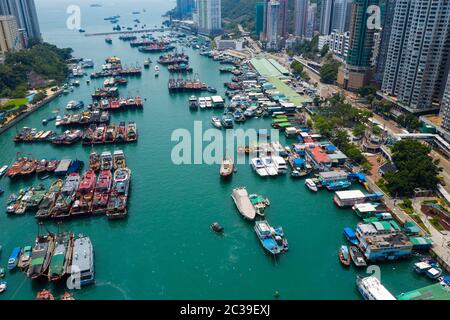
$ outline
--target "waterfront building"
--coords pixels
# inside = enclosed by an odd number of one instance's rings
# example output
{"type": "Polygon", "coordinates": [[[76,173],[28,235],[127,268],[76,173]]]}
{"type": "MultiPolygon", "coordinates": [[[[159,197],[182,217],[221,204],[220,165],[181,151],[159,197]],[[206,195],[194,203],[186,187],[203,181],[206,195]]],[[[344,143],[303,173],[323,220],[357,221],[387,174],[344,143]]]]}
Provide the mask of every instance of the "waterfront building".
{"type": "Polygon", "coordinates": [[[398,0],[396,4],[381,90],[384,94],[392,97],[395,104],[400,108],[413,113],[423,113],[438,110],[443,97],[448,74],[450,61],[449,57],[450,47],[450,2],[446,0],[398,0]]]}
{"type": "Polygon", "coordinates": [[[378,4],[378,0],[355,0],[352,4],[352,13],[350,25],[350,34],[348,54],[346,61],[346,65],[342,68],[340,68],[337,83],[348,90],[356,90],[368,84],[371,79],[371,61],[373,56],[374,40],[374,33],[378,31],[374,28],[368,28],[367,22],[371,14],[367,12],[369,6],[378,4]]]}
{"type": "Polygon", "coordinates": [[[20,33],[17,26],[16,20],[14,16],[0,16],[0,54],[4,54],[8,52],[17,51],[23,49],[23,45],[20,33]]]}
{"type": "Polygon", "coordinates": [[[243,41],[239,40],[227,40],[221,39],[216,42],[218,51],[219,50],[227,50],[229,49],[241,51],[243,46],[243,41]]]}
{"type": "Polygon", "coordinates": [[[36,10],[34,0],[0,0],[0,15],[11,15],[15,17],[17,26],[20,30],[21,29],[25,30],[27,42],[28,42],[28,39],[36,39],[40,42],[42,39],[36,10]]]}
{"type": "Polygon", "coordinates": [[[305,36],[307,27],[308,17],[309,4],[309,0],[295,0],[295,25],[294,32],[295,36],[302,38],[305,36]]]}
{"type": "Polygon", "coordinates": [[[181,19],[185,18],[189,16],[193,13],[193,11],[195,8],[195,0],[177,0],[177,4],[176,11],[178,18],[181,19]]]}
{"type": "Polygon", "coordinates": [[[264,26],[264,6],[265,6],[264,2],[257,2],[255,6],[256,11],[255,22],[255,33],[258,38],[260,37],[262,32],[263,32],[264,26]]]}
{"type": "Polygon", "coordinates": [[[331,31],[337,30],[339,32],[343,32],[347,31],[348,25],[348,21],[347,23],[349,8],[351,8],[351,1],[347,0],[334,0],[332,12],[331,27],[331,31]]]}
{"type": "Polygon", "coordinates": [[[322,0],[321,12],[320,19],[320,26],[319,30],[322,35],[328,35],[332,32],[331,31],[333,12],[333,0],[322,0]]]}
{"type": "Polygon", "coordinates": [[[197,0],[197,18],[198,32],[202,34],[209,35],[214,35],[222,33],[221,14],[221,0],[197,0]]]}

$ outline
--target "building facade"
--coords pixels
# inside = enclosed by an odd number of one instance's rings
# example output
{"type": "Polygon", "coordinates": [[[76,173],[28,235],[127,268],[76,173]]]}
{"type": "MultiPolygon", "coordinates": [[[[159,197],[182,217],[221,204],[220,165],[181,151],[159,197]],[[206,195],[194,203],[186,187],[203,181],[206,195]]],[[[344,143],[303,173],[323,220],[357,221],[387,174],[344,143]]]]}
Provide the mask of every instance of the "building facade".
{"type": "Polygon", "coordinates": [[[23,29],[27,39],[35,39],[41,41],[42,39],[36,10],[34,0],[0,0],[0,15],[10,15],[15,17],[18,29],[23,29]]]}
{"type": "Polygon", "coordinates": [[[278,1],[272,0],[268,2],[267,6],[266,29],[267,31],[266,36],[267,48],[275,50],[278,49],[279,31],[280,4],[278,1]]]}
{"type": "Polygon", "coordinates": [[[322,0],[321,12],[320,19],[320,26],[319,30],[322,35],[329,35],[331,32],[333,8],[333,0],[322,0]]]}
{"type": "Polygon", "coordinates": [[[349,9],[350,6],[351,8],[351,1],[347,0],[334,0],[332,13],[331,26],[331,31],[343,32],[347,31],[348,27],[348,23],[347,21],[349,9]]]}
{"type": "Polygon", "coordinates": [[[295,0],[295,12],[294,19],[295,25],[294,32],[295,36],[302,38],[305,37],[307,27],[308,17],[309,4],[309,0],[295,0]]]}
{"type": "Polygon", "coordinates": [[[316,27],[316,18],[317,8],[317,4],[313,3],[308,6],[307,23],[306,27],[305,38],[309,39],[313,39],[315,31],[316,27]]]}
{"type": "Polygon", "coordinates": [[[288,0],[277,0],[280,4],[279,15],[280,15],[279,20],[279,36],[284,39],[287,39],[288,35],[288,18],[289,20],[288,13],[288,0]]]}
{"type": "Polygon", "coordinates": [[[264,27],[264,2],[257,2],[255,6],[255,12],[256,16],[255,17],[255,33],[259,39],[260,36],[263,31],[264,27]]]}
{"type": "Polygon", "coordinates": [[[407,111],[414,113],[424,113],[438,109],[443,97],[448,75],[450,60],[450,0],[398,0],[395,9],[382,85],[382,92],[388,95],[396,97],[396,104],[407,111]]]}
{"type": "Polygon", "coordinates": [[[0,16],[0,54],[4,54],[8,52],[12,52],[17,51],[23,49],[23,46],[20,33],[17,26],[16,20],[14,16],[0,16]]]}
{"type": "Polygon", "coordinates": [[[221,0],[197,0],[197,18],[198,32],[202,34],[210,35],[214,35],[222,33],[221,16],[221,0]]]}
{"type": "Polygon", "coordinates": [[[450,131],[450,75],[449,75],[447,80],[446,87],[443,98],[440,111],[440,115],[442,119],[442,123],[441,125],[445,130],[450,131]]]}
{"type": "Polygon", "coordinates": [[[182,19],[191,15],[192,15],[193,11],[195,8],[195,0],[177,0],[177,10],[176,10],[178,18],[182,19]]]}
{"type": "Polygon", "coordinates": [[[341,59],[345,61],[348,55],[349,44],[350,36],[349,32],[341,32],[334,31],[330,35],[326,36],[319,36],[319,42],[318,49],[321,50],[327,44],[329,48],[329,52],[332,52],[336,56],[341,59]]]}

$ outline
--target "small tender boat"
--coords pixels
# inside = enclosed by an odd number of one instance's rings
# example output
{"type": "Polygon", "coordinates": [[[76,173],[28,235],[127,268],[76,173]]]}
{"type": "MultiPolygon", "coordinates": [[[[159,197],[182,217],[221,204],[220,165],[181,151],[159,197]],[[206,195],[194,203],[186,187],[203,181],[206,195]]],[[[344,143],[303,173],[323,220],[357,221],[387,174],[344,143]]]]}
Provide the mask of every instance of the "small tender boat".
{"type": "Polygon", "coordinates": [[[422,274],[424,273],[431,268],[432,268],[432,266],[426,262],[421,261],[414,264],[414,271],[420,274],[422,274]]]}
{"type": "Polygon", "coordinates": [[[211,122],[212,120],[212,124],[217,128],[222,128],[222,124],[220,118],[216,116],[213,116],[211,122]]]}
{"type": "Polygon", "coordinates": [[[210,227],[214,232],[218,233],[222,233],[224,229],[218,222],[213,222],[215,223],[212,223],[210,227]]]}
{"type": "Polygon", "coordinates": [[[360,250],[355,246],[350,246],[350,256],[352,260],[356,267],[366,267],[367,265],[366,260],[365,262],[364,256],[360,250]]]}
{"type": "Polygon", "coordinates": [[[13,270],[17,266],[21,252],[21,248],[19,247],[15,247],[12,252],[8,260],[8,264],[7,266],[8,270],[13,270]]]}
{"type": "Polygon", "coordinates": [[[2,177],[6,172],[8,168],[8,167],[9,166],[5,165],[1,167],[0,170],[0,177],[2,177]]]}
{"type": "Polygon", "coordinates": [[[230,158],[226,158],[222,160],[222,163],[220,169],[220,176],[225,178],[230,176],[233,174],[234,166],[233,160],[230,158]]]}
{"type": "Polygon", "coordinates": [[[306,179],[305,182],[305,186],[309,188],[308,189],[314,192],[317,192],[318,190],[317,186],[312,179],[306,179]]]}
{"type": "Polygon", "coordinates": [[[36,299],[37,300],[55,300],[53,295],[52,294],[49,290],[43,289],[42,291],[38,292],[36,299]]]}
{"type": "Polygon", "coordinates": [[[342,245],[339,250],[339,259],[341,263],[345,266],[350,266],[351,258],[349,252],[348,247],[344,245],[342,245]]]}

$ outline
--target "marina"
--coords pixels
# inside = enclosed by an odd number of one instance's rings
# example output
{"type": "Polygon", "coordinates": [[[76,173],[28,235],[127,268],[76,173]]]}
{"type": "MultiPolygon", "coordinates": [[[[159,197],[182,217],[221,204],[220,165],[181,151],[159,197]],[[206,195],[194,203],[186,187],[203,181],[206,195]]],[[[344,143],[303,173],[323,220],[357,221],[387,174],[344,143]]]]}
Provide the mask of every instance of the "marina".
{"type": "MultiPolygon", "coordinates": [[[[144,72],[130,65],[149,57],[156,63],[160,54],[144,54],[122,41],[117,41],[118,35],[112,34],[112,44],[68,30],[64,26],[53,32],[51,26],[45,26],[42,31],[47,40],[60,46],[72,46],[77,56],[91,57],[98,69],[89,86],[83,79],[75,91],[56,98],[19,123],[18,127],[41,128],[41,121],[49,117],[51,110],[64,108],[70,100],[90,101],[94,88],[103,86],[104,80],[127,70],[135,70],[140,77],[128,77],[127,87],[119,89],[125,97],[141,96],[144,101],[152,101],[143,113],[131,107],[124,112],[110,113],[110,123],[116,124],[134,122],[139,129],[139,144],[127,143],[119,146],[75,143],[64,149],[50,143],[12,143],[16,131],[14,127],[0,135],[3,148],[0,163],[12,168],[17,151],[27,156],[30,152],[38,163],[42,159],[79,159],[85,162],[85,167],[79,171],[78,185],[93,187],[86,173],[92,164],[97,179],[101,172],[95,157],[89,158],[93,151],[100,157],[108,148],[111,156],[109,167],[114,167],[114,150],[121,148],[126,156],[126,170],[112,172],[110,195],[105,207],[103,199],[99,198],[104,217],[65,219],[66,228],[74,233],[72,264],[82,267],[82,284],[93,283],[95,270],[95,285],[73,293],[77,299],[184,299],[188,294],[191,299],[271,299],[276,289],[287,299],[361,299],[355,287],[356,267],[342,268],[336,252],[345,239],[342,230],[347,226],[355,227],[362,220],[350,207],[338,208],[333,202],[334,193],[322,188],[312,193],[304,184],[304,179],[291,179],[289,161],[285,159],[286,170],[278,168],[276,177],[262,179],[249,164],[256,155],[243,165],[235,163],[237,170],[229,179],[219,179],[219,164],[175,165],[171,160],[171,151],[176,143],[170,140],[175,129],[184,128],[194,136],[193,121],[203,121],[203,129],[212,127],[211,116],[219,117],[227,127],[270,129],[274,121],[263,98],[248,99],[249,104],[257,103],[245,122],[236,123],[233,114],[223,117],[224,109],[214,108],[207,112],[189,112],[188,102],[190,95],[183,87],[178,94],[168,95],[169,74],[163,64],[158,78],[154,76],[153,68],[144,72]],[[289,251],[279,256],[276,263],[262,246],[251,219],[260,220],[251,199],[253,191],[270,199],[271,206],[266,213],[270,225],[281,226],[289,241],[289,251]],[[118,56],[129,64],[120,70],[100,70],[106,56],[118,56]],[[130,247],[143,248],[142,253],[119,257],[118,253],[127,251],[130,247]],[[215,220],[225,229],[223,237],[210,230],[215,220]],[[241,190],[236,196],[239,208],[230,196],[237,186],[246,186],[246,196],[241,190]],[[332,274],[337,275],[332,289],[325,280],[332,274]],[[184,237],[187,229],[194,230],[189,240],[184,237]],[[196,290],[186,290],[191,282],[196,282],[196,290]],[[111,267],[122,257],[121,267],[111,267]],[[77,237],[80,233],[89,235],[89,239],[77,237]],[[132,192],[127,182],[132,177],[132,192]],[[94,266],[92,242],[96,253],[94,266]],[[314,261],[314,268],[304,261],[314,261]],[[313,243],[320,243],[319,251],[313,243]]],[[[209,86],[217,88],[217,94],[225,98],[225,109],[232,104],[223,83],[230,83],[230,88],[243,88],[251,85],[232,81],[233,73],[217,71],[225,65],[193,49],[182,47],[189,58],[189,65],[200,75],[202,91],[209,86]]],[[[431,278],[414,276],[412,266],[415,261],[411,259],[379,264],[383,274],[383,285],[396,295],[430,285],[431,278]]],[[[1,214],[1,222],[5,230],[0,236],[0,243],[8,256],[14,247],[30,244],[37,229],[34,215],[17,217],[1,214]]],[[[47,282],[24,281],[23,273],[7,273],[8,288],[1,298],[32,299],[44,289],[50,289],[47,282]]],[[[0,179],[0,188],[6,191],[0,199],[0,207],[5,208],[8,195],[39,184],[38,174],[24,172],[28,179],[0,179]]],[[[36,262],[42,247],[58,247],[58,239],[45,233],[32,248],[31,260],[36,262]]],[[[64,184],[66,177],[63,173],[45,181],[47,203],[52,201],[52,194],[60,192],[60,182],[50,189],[59,177],[64,184]]],[[[158,2],[157,18],[148,7],[148,15],[159,21],[159,15],[172,5],[158,2]]],[[[47,7],[42,7],[40,14],[59,21],[64,20],[47,7]]],[[[78,190],[64,188],[73,203],[81,199],[78,190]]],[[[36,263],[29,275],[48,279],[36,263]]],[[[291,147],[295,141],[280,133],[280,145],[291,147]]],[[[56,298],[65,292],[53,281],[50,287],[56,298]]],[[[310,161],[305,151],[304,159],[313,166],[328,166],[328,157],[324,163],[310,161]]],[[[112,25],[98,26],[98,33],[110,33],[112,25]]],[[[44,224],[54,230],[56,220],[50,217],[44,224]]],[[[277,106],[274,112],[282,112],[290,108],[277,106]]],[[[351,189],[363,188],[358,183],[352,183],[351,189]]],[[[46,215],[47,206],[42,206],[42,216],[46,215]]],[[[289,122],[288,128],[297,125],[288,118],[289,122]]],[[[267,172],[261,158],[262,172],[267,172]]],[[[0,263],[6,266],[4,254],[0,263]]],[[[70,165],[60,167],[67,172],[70,165]]],[[[247,77],[250,71],[242,70],[247,77]]],[[[317,178],[312,172],[309,178],[317,178]]]]}

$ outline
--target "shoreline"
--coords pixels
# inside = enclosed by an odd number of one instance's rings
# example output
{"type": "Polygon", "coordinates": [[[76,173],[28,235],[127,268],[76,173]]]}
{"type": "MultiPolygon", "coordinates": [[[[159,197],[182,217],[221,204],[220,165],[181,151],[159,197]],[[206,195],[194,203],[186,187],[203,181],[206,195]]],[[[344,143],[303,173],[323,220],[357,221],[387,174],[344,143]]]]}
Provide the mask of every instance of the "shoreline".
{"type": "Polygon", "coordinates": [[[39,102],[33,107],[29,109],[28,110],[17,117],[9,123],[7,125],[0,127],[0,135],[7,131],[9,129],[14,126],[19,122],[27,117],[34,112],[47,104],[52,101],[57,97],[58,97],[62,94],[63,90],[64,89],[60,88],[51,95],[39,102]]]}

